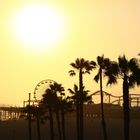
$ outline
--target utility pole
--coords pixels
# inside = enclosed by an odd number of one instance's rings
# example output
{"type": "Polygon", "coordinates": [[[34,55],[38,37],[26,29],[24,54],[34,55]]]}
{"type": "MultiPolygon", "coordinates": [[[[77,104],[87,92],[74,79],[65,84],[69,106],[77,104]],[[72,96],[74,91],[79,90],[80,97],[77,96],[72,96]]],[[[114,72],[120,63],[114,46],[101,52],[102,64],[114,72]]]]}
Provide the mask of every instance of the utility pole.
{"type": "Polygon", "coordinates": [[[31,107],[30,109],[31,103],[31,93],[29,93],[29,101],[28,99],[29,103],[28,107],[29,105],[28,116],[28,121],[29,135],[29,140],[32,140],[32,136],[31,131],[32,130],[31,127],[31,112],[30,111],[31,107]]]}

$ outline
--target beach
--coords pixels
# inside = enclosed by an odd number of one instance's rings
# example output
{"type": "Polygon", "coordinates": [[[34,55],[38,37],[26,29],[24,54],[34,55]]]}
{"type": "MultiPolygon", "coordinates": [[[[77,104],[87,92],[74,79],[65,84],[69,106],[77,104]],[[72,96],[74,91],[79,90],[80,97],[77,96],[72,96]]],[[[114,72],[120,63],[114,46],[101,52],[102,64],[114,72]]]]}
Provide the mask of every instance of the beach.
{"type": "MultiPolygon", "coordinates": [[[[28,140],[28,121],[26,120],[10,120],[6,121],[1,121],[0,124],[0,139],[3,140],[28,140]]],[[[84,139],[87,140],[103,140],[103,136],[101,123],[101,119],[99,118],[86,117],[85,119],[84,117],[84,139]]],[[[119,118],[107,118],[106,121],[107,128],[107,132],[108,140],[123,140],[123,120],[119,118]]],[[[67,118],[66,123],[66,140],[76,140],[76,127],[75,118],[74,118],[70,117],[72,118],[67,118]]],[[[140,120],[138,119],[133,119],[132,121],[131,119],[130,130],[130,140],[138,140],[140,136],[140,120]]],[[[49,122],[48,120],[45,124],[41,124],[41,140],[50,140],[50,135],[49,122]]],[[[38,140],[37,137],[37,131],[36,122],[32,122],[32,140],[38,140]]],[[[55,140],[58,140],[58,133],[57,131],[56,122],[54,127],[55,129],[55,140]]]]}

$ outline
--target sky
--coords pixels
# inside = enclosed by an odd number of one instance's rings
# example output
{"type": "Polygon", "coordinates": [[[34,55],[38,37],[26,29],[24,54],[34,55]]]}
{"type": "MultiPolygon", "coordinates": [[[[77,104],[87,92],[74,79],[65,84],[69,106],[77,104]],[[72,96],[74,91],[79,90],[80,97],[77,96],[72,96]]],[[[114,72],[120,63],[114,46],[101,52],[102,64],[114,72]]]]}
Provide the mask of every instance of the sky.
{"type": "MultiPolygon", "coordinates": [[[[117,60],[118,56],[125,54],[127,58],[138,57],[140,42],[139,38],[140,34],[140,0],[98,0],[22,0],[0,0],[0,78],[0,105],[4,105],[21,106],[23,101],[28,99],[28,93],[34,94],[33,93],[36,86],[41,80],[50,79],[62,84],[66,89],[71,88],[78,82],[78,77],[69,77],[68,71],[72,69],[69,64],[75,61],[76,58],[84,58],[88,60],[96,60],[96,57],[104,54],[105,57],[108,57],[112,60],[117,60]],[[50,32],[50,34],[46,34],[45,30],[50,32]],[[47,12],[42,10],[43,9],[49,9],[47,12]],[[32,13],[35,17],[32,19],[32,13]],[[28,31],[33,28],[33,31],[28,31]],[[41,27],[41,32],[39,31],[41,27]],[[35,12],[31,13],[31,11],[35,12]],[[43,17],[47,16],[47,18],[43,17]]],[[[91,93],[99,89],[99,85],[94,82],[93,78],[96,72],[95,70],[92,74],[84,76],[84,83],[91,93]]],[[[106,87],[105,81],[103,85],[104,90],[113,94],[114,95],[122,95],[122,87],[121,82],[114,86],[106,87]]],[[[136,88],[130,91],[132,93],[139,93],[140,89],[136,88]]]]}

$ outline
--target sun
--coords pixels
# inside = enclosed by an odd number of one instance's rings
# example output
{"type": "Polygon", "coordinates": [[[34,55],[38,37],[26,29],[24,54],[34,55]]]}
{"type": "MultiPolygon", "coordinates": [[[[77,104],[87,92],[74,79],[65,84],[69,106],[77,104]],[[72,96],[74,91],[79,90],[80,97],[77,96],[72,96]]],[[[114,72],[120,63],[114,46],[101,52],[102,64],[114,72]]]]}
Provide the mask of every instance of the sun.
{"type": "Polygon", "coordinates": [[[13,21],[13,28],[17,39],[24,44],[29,47],[29,46],[33,48],[33,49],[37,49],[46,48],[50,46],[59,40],[64,30],[64,21],[63,17],[57,9],[51,6],[41,5],[32,5],[24,7],[18,11],[13,21]]]}

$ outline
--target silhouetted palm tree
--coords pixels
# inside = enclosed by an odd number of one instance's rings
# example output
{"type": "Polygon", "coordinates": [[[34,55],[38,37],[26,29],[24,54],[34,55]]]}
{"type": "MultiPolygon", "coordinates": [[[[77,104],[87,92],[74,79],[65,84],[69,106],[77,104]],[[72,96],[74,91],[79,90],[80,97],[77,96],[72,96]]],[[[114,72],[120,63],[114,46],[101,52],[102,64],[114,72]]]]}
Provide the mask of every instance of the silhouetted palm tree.
{"type": "Polygon", "coordinates": [[[40,108],[39,107],[35,107],[35,114],[37,125],[37,130],[38,136],[38,140],[41,140],[40,127],[40,108]]]}
{"type": "Polygon", "coordinates": [[[106,124],[104,115],[104,111],[103,98],[102,83],[103,74],[105,77],[105,73],[109,66],[110,66],[111,62],[108,58],[104,58],[104,56],[98,56],[97,59],[97,64],[98,72],[96,76],[95,75],[94,79],[97,83],[99,80],[100,84],[100,90],[101,104],[101,109],[102,123],[104,138],[104,140],[108,140],[107,139],[106,124]]]}
{"type": "Polygon", "coordinates": [[[62,136],[63,140],[66,140],[65,129],[65,105],[67,102],[66,101],[61,99],[60,104],[61,117],[62,131],[62,136]]]}
{"type": "MultiPolygon", "coordinates": [[[[40,127],[40,123],[41,117],[43,114],[43,113],[40,107],[36,106],[28,106],[27,105],[26,110],[25,112],[29,114],[30,112],[30,118],[31,120],[29,121],[33,120],[35,117],[37,128],[38,140],[41,140],[40,127]],[[32,119],[31,118],[32,115],[32,119]]],[[[31,131],[31,130],[30,129],[30,131],[31,131]]]]}
{"type": "MultiPolygon", "coordinates": [[[[75,105],[77,105],[77,102],[80,98],[78,86],[74,84],[74,86],[73,90],[69,88],[68,91],[73,95],[71,96],[70,97],[75,105]]],[[[84,90],[85,87],[83,87],[83,93],[82,97],[83,103],[86,102],[90,102],[92,98],[92,97],[88,95],[89,91],[90,90],[84,90]]]]}
{"type": "MultiPolygon", "coordinates": [[[[69,64],[75,69],[78,70],[79,74],[79,96],[80,94],[79,98],[80,96],[79,105],[79,111],[77,110],[79,113],[80,114],[79,117],[77,124],[79,123],[79,125],[77,127],[77,139],[79,140],[83,140],[83,133],[84,135],[83,126],[83,102],[82,98],[83,92],[83,74],[87,74],[86,73],[90,74],[90,72],[94,67],[95,69],[95,63],[84,59],[85,58],[77,58],[74,63],[69,64]],[[92,66],[91,64],[92,62],[92,66]]],[[[74,70],[70,70],[69,72],[71,77],[72,76],[76,74],[74,70]]]]}
{"type": "Polygon", "coordinates": [[[44,116],[43,118],[44,112],[43,108],[40,107],[42,106],[32,106],[33,113],[32,111],[32,113],[36,120],[37,129],[38,139],[39,140],[41,140],[40,125],[41,124],[39,123],[44,121],[44,116]]]}
{"type": "Polygon", "coordinates": [[[43,97],[40,103],[40,105],[46,109],[48,109],[49,114],[50,126],[50,132],[51,140],[54,140],[54,128],[53,113],[53,104],[55,103],[56,99],[56,95],[54,95],[52,91],[50,90],[52,89],[47,89],[43,95],[43,97]]]}
{"type": "Polygon", "coordinates": [[[29,140],[32,140],[32,124],[31,126],[32,122],[31,124],[32,119],[31,121],[32,117],[32,112],[31,99],[31,93],[29,93],[29,97],[28,102],[29,104],[25,107],[24,111],[26,112],[24,113],[27,113],[28,126],[29,136],[29,140]]]}
{"type": "Polygon", "coordinates": [[[60,103],[62,96],[64,96],[65,95],[63,91],[64,91],[64,87],[62,85],[55,82],[56,83],[51,84],[49,88],[46,91],[44,95],[43,93],[43,97],[40,103],[43,107],[44,105],[46,109],[47,107],[49,111],[50,122],[51,138],[51,140],[54,140],[54,132],[53,121],[54,123],[53,118],[53,112],[55,113],[57,122],[59,136],[59,140],[63,139],[62,138],[61,130],[60,119],[59,113],[60,111],[60,103]]]}
{"type": "Polygon", "coordinates": [[[106,73],[110,79],[107,84],[117,83],[117,79],[122,79],[123,81],[123,103],[124,121],[124,138],[125,140],[129,140],[129,136],[130,118],[130,113],[129,96],[129,90],[130,88],[134,88],[135,85],[140,85],[140,69],[138,61],[136,58],[132,58],[129,60],[127,60],[125,56],[124,54],[121,58],[121,55],[118,59],[118,63],[114,63],[106,73]]]}
{"type": "Polygon", "coordinates": [[[69,99],[69,97],[64,98],[66,97],[62,98],[61,97],[60,104],[60,108],[61,116],[62,130],[62,136],[63,140],[66,140],[65,127],[65,115],[67,112],[71,112],[72,110],[72,103],[69,99]]]}
{"type": "Polygon", "coordinates": [[[62,96],[66,95],[64,93],[64,87],[62,85],[55,82],[54,84],[50,85],[50,88],[53,93],[56,97],[55,98],[54,109],[56,116],[58,128],[59,136],[59,140],[63,139],[62,138],[61,130],[60,119],[59,110],[60,112],[60,104],[62,96]]]}
{"type": "Polygon", "coordinates": [[[24,112],[27,113],[28,127],[29,136],[29,140],[32,140],[32,132],[31,134],[32,131],[32,127],[31,126],[32,122],[31,124],[32,115],[31,117],[32,111],[30,104],[29,106],[28,104],[25,108],[24,112]]]}
{"type": "MultiPolygon", "coordinates": [[[[77,85],[74,84],[74,88],[72,89],[69,88],[68,91],[73,95],[69,97],[74,105],[75,105],[76,109],[76,117],[77,127],[79,124],[81,122],[77,122],[79,121],[79,114],[80,116],[79,108],[80,100],[81,96],[80,98],[81,95],[79,94],[80,92],[77,85]]],[[[83,89],[83,93],[82,97],[83,103],[86,102],[90,102],[92,98],[93,97],[89,96],[88,95],[89,90],[84,90],[84,86],[83,89]]],[[[79,129],[78,127],[76,128],[79,129]]]]}
{"type": "Polygon", "coordinates": [[[69,91],[72,95],[70,98],[71,98],[73,103],[75,104],[76,108],[76,116],[77,130],[77,139],[79,139],[79,122],[80,124],[79,119],[80,114],[79,109],[80,100],[79,97],[80,99],[79,94],[79,90],[77,85],[74,85],[74,89],[72,90],[73,89],[68,89],[69,91]]]}

